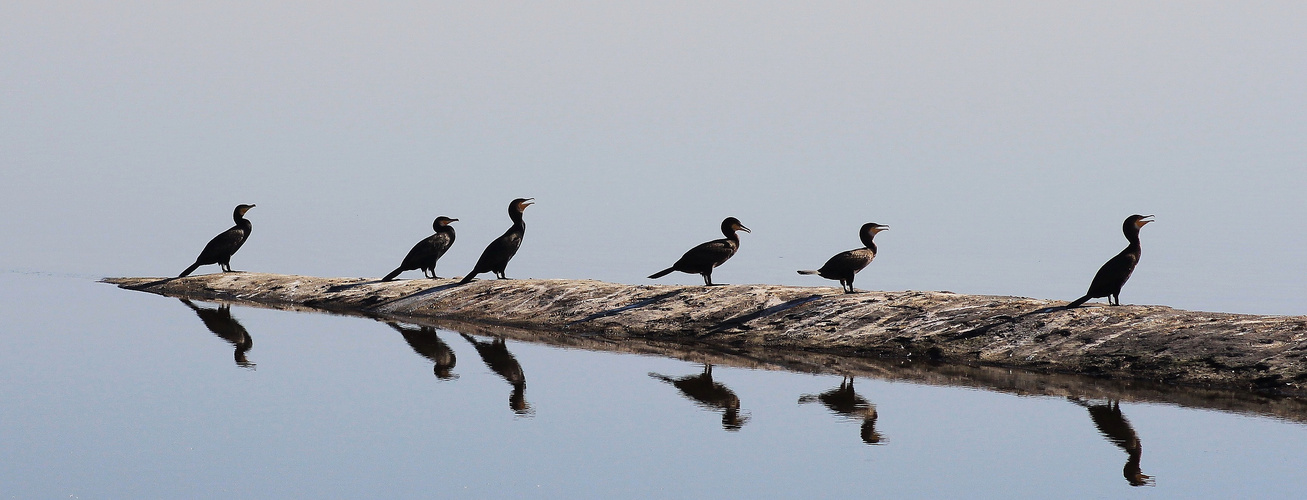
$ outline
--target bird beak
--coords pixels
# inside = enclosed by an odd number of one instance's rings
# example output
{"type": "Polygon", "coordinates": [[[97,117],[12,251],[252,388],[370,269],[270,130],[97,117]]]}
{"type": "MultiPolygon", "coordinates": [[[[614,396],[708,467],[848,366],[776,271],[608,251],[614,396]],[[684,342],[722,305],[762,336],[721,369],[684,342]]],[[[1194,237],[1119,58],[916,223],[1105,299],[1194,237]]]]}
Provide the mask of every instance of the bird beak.
{"type": "Polygon", "coordinates": [[[525,201],[521,203],[520,204],[520,208],[524,210],[526,208],[529,206],[534,204],[535,203],[531,200],[534,200],[534,198],[529,198],[525,201]]]}
{"type": "Polygon", "coordinates": [[[740,230],[751,233],[751,230],[748,228],[742,225],[738,225],[738,230],[740,230]]]}
{"type": "Polygon", "coordinates": [[[456,218],[453,218],[448,221],[449,222],[455,222],[460,220],[456,218]]]}
{"type": "Polygon", "coordinates": [[[1154,222],[1154,220],[1147,220],[1155,216],[1151,215],[1148,215],[1136,222],[1136,226],[1141,228],[1145,225],[1149,223],[1154,222]]]}

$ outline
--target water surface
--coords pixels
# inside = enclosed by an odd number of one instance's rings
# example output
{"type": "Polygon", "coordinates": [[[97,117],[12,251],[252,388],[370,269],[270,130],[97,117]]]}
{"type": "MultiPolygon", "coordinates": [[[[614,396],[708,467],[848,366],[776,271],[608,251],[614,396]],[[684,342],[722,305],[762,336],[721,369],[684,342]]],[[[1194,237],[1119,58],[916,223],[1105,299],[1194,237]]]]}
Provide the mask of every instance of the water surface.
{"type": "MultiPolygon", "coordinates": [[[[1307,427],[1289,420],[1155,403],[1117,402],[1099,392],[1080,398],[1037,396],[882,378],[745,368],[648,355],[578,349],[398,322],[193,302],[117,289],[85,278],[6,273],[0,291],[6,305],[0,315],[8,348],[1,351],[0,482],[12,497],[363,497],[399,496],[520,497],[846,497],[872,494],[903,497],[1026,496],[1119,497],[1127,495],[1174,497],[1296,497],[1307,485],[1300,472],[1307,461],[1307,427]]],[[[722,359],[720,353],[704,352],[698,360],[722,359]]]]}

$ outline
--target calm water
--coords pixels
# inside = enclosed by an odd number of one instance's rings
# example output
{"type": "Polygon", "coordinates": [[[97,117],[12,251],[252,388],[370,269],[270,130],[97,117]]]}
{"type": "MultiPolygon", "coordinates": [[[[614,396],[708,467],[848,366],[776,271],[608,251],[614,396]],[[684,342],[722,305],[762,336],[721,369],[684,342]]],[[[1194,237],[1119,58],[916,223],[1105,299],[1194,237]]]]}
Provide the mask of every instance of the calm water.
{"type": "Polygon", "coordinates": [[[240,497],[554,497],[939,497],[1022,496],[1299,497],[1307,487],[1307,426],[1281,420],[1165,405],[1021,396],[975,389],[856,378],[850,393],[841,376],[712,366],[661,357],[579,350],[357,318],[181,301],[95,283],[89,278],[7,273],[0,275],[0,319],[7,348],[0,355],[4,405],[0,409],[0,490],[12,498],[240,497]]]}

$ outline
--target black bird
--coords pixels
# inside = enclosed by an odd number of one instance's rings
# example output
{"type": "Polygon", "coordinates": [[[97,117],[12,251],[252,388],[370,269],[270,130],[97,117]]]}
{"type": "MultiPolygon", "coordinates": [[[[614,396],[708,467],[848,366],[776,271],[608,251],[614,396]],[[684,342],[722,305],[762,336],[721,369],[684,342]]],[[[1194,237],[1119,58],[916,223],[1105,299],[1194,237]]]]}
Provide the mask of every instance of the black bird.
{"type": "Polygon", "coordinates": [[[509,206],[508,211],[513,224],[505,233],[490,243],[483,252],[473,269],[458,284],[465,284],[471,282],[478,273],[493,272],[498,279],[507,279],[504,273],[509,260],[515,255],[521,245],[526,227],[523,218],[523,211],[533,203],[533,198],[519,198],[512,201],[509,206]]]}
{"type": "Polygon", "coordinates": [[[1123,224],[1123,231],[1129,243],[1125,249],[1104,264],[1099,270],[1093,279],[1086,295],[1068,304],[1067,308],[1078,307],[1090,299],[1104,297],[1109,297],[1109,305],[1120,305],[1119,294],[1123,286],[1130,277],[1141,256],[1141,247],[1139,237],[1140,228],[1153,221],[1148,219],[1153,215],[1144,216],[1135,214],[1128,217],[1123,224]]]}
{"type": "Polygon", "coordinates": [[[873,223],[866,223],[860,228],[859,235],[864,247],[842,252],[832,257],[818,270],[798,270],[799,274],[808,275],[815,274],[828,279],[838,280],[845,293],[854,293],[853,283],[855,274],[867,266],[876,256],[877,248],[872,239],[878,232],[889,229],[889,226],[873,223]]]}
{"type": "Polygon", "coordinates": [[[675,271],[702,275],[706,285],[712,286],[711,275],[714,268],[719,266],[732,257],[739,248],[739,238],[735,231],[742,230],[746,232],[751,232],[748,228],[742,225],[739,220],[734,217],[727,217],[721,224],[721,230],[725,238],[709,241],[692,248],[670,267],[649,276],[650,279],[657,279],[675,271]]]}
{"type": "Polygon", "coordinates": [[[237,365],[244,368],[254,368],[255,364],[247,360],[246,354],[253,346],[253,341],[245,328],[231,315],[229,304],[218,304],[217,308],[203,308],[186,299],[178,299],[195,312],[205,325],[212,333],[230,343],[234,348],[234,360],[237,365]]]}
{"type": "Polygon", "coordinates": [[[1132,426],[1120,410],[1119,401],[1115,400],[1109,400],[1105,403],[1092,403],[1075,398],[1068,398],[1074,403],[1086,408],[1092,420],[1099,431],[1104,437],[1127,453],[1127,461],[1123,468],[1123,476],[1131,486],[1143,486],[1155,484],[1153,478],[1143,473],[1140,466],[1142,453],[1142,447],[1141,442],[1132,426]]]}
{"type": "Polygon", "coordinates": [[[876,407],[854,391],[853,377],[849,376],[843,378],[839,387],[816,395],[802,395],[797,402],[801,404],[818,401],[824,404],[828,409],[837,414],[849,418],[862,419],[861,432],[861,437],[866,444],[874,445],[882,443],[884,439],[875,429],[875,425],[878,415],[876,407]]]}
{"type": "Polygon", "coordinates": [[[430,278],[438,278],[434,270],[439,258],[441,258],[455,241],[455,230],[448,224],[458,220],[439,215],[433,223],[434,234],[416,243],[403,260],[401,265],[384,277],[381,281],[391,281],[400,273],[407,270],[420,269],[424,272],[424,276],[430,278]]]}
{"type": "Polygon", "coordinates": [[[252,225],[249,220],[244,218],[244,214],[256,205],[250,204],[240,204],[233,211],[234,226],[211,239],[192,265],[184,270],[178,277],[184,277],[188,275],[201,265],[219,263],[223,272],[232,272],[229,262],[231,257],[246,241],[252,230],[252,225]]]}
{"type": "Polygon", "coordinates": [[[418,328],[406,327],[394,322],[387,322],[387,324],[400,333],[413,350],[420,355],[434,362],[434,375],[443,380],[449,380],[459,378],[450,371],[455,367],[457,361],[454,351],[439,336],[435,328],[424,326],[418,328]]]}
{"type": "Polygon", "coordinates": [[[474,346],[486,366],[506,380],[513,388],[510,396],[509,405],[511,410],[518,415],[529,415],[533,413],[531,406],[526,402],[524,394],[526,383],[524,373],[520,364],[507,348],[503,338],[496,337],[490,342],[482,342],[469,335],[460,333],[464,338],[474,346]]]}
{"type": "Polygon", "coordinates": [[[719,410],[723,411],[722,424],[726,431],[738,431],[750,419],[740,414],[740,401],[736,394],[724,385],[714,381],[712,375],[712,364],[705,364],[702,374],[673,378],[661,374],[650,372],[649,376],[671,384],[680,390],[685,396],[704,408],[711,410],[719,410]]]}

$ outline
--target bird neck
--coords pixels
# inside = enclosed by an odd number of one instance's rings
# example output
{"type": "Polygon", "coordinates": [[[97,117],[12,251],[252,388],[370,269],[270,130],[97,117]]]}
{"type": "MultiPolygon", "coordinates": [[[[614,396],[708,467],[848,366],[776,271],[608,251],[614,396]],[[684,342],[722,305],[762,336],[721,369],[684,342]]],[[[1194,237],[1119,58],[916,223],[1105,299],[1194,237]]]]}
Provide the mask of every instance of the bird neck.
{"type": "Polygon", "coordinates": [[[509,213],[510,218],[513,222],[515,228],[519,228],[524,229],[525,225],[523,218],[523,212],[516,210],[510,210],[509,213]]]}
{"type": "Polygon", "coordinates": [[[873,254],[876,250],[876,246],[873,241],[875,233],[871,231],[868,231],[861,234],[860,237],[861,241],[865,247],[873,251],[873,254]]]}
{"type": "Polygon", "coordinates": [[[1140,229],[1131,224],[1124,229],[1124,233],[1129,243],[1128,248],[1137,250],[1141,248],[1139,235],[1140,229]]]}

